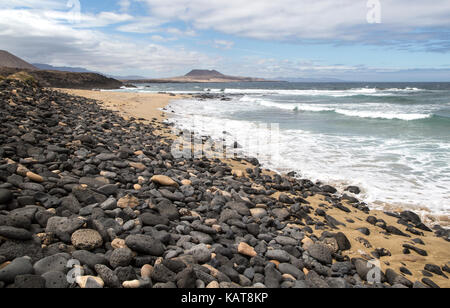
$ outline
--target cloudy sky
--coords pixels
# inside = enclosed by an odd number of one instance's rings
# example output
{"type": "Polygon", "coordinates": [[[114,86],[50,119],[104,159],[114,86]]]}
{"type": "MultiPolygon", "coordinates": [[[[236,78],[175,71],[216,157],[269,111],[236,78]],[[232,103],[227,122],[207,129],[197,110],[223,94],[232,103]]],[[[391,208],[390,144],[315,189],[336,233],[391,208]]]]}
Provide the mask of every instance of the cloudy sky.
{"type": "Polygon", "coordinates": [[[33,63],[43,63],[58,66],[74,66],[116,75],[139,75],[149,77],[165,77],[181,75],[194,68],[215,69],[233,75],[273,78],[278,77],[337,78],[347,80],[376,81],[450,81],[450,0],[444,0],[236,0],[46,0],[0,0],[0,49],[7,50],[33,63]]]}

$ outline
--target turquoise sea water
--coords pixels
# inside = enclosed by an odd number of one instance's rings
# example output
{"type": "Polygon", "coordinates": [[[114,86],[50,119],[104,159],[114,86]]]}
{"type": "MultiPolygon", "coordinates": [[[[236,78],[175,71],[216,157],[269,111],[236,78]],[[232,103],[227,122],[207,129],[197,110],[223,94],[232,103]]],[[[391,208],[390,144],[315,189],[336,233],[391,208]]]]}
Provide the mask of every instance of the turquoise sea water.
{"type": "Polygon", "coordinates": [[[178,127],[192,128],[194,115],[197,128],[201,126],[201,132],[220,138],[225,127],[238,141],[247,136],[258,136],[258,131],[264,130],[258,123],[279,123],[280,133],[276,146],[282,159],[275,160],[266,159],[263,152],[260,159],[265,166],[282,171],[296,171],[303,177],[342,187],[349,185],[358,185],[363,189],[362,198],[374,207],[381,207],[385,204],[396,205],[411,208],[427,208],[434,214],[450,215],[450,83],[292,83],[276,82],[271,83],[187,84],[157,84],[139,85],[139,89],[124,89],[120,91],[191,93],[217,93],[226,95],[231,101],[190,99],[188,103],[184,100],[173,101],[168,109],[175,112],[171,119],[178,127]]]}

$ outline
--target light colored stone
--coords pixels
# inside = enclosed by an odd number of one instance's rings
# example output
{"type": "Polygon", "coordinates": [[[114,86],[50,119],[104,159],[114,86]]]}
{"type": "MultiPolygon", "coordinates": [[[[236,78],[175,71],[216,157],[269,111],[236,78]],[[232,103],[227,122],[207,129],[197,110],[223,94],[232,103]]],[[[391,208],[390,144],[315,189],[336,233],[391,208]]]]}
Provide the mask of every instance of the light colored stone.
{"type": "Polygon", "coordinates": [[[208,264],[203,264],[202,266],[210,270],[210,273],[212,276],[217,278],[219,271],[215,268],[212,266],[208,264]]]}
{"type": "Polygon", "coordinates": [[[145,264],[141,269],[141,277],[144,279],[148,279],[151,277],[151,273],[152,275],[154,269],[153,266],[149,265],[150,264],[145,264]]]}
{"type": "Polygon", "coordinates": [[[97,231],[90,229],[81,229],[76,231],[72,234],[71,241],[75,248],[82,250],[92,250],[99,247],[103,244],[103,241],[101,236],[97,231]]]}
{"type": "Polygon", "coordinates": [[[120,208],[125,208],[129,207],[133,209],[139,205],[139,201],[136,197],[129,195],[126,196],[118,200],[117,205],[120,208]]]}
{"type": "Polygon", "coordinates": [[[218,233],[220,233],[222,231],[222,227],[220,225],[214,224],[216,225],[212,225],[211,228],[213,229],[218,233]]]}
{"type": "Polygon", "coordinates": [[[129,165],[134,168],[138,170],[144,171],[144,169],[145,171],[147,167],[142,163],[130,162],[129,165]]]}
{"type": "Polygon", "coordinates": [[[296,280],[292,275],[288,274],[283,274],[282,276],[285,280],[289,280],[296,281],[296,280]]]}
{"type": "Polygon", "coordinates": [[[253,247],[249,246],[247,243],[243,242],[241,242],[238,246],[238,252],[241,254],[251,257],[255,257],[257,254],[253,247]]]}
{"type": "Polygon", "coordinates": [[[233,170],[232,173],[233,174],[237,177],[242,177],[244,176],[244,172],[241,170],[233,170]]]}
{"type": "Polygon", "coordinates": [[[206,219],[204,223],[205,225],[210,226],[211,226],[217,223],[217,219],[206,219]]]}
{"type": "Polygon", "coordinates": [[[104,282],[100,277],[90,276],[78,276],[76,279],[77,284],[81,287],[79,288],[85,288],[90,287],[88,283],[88,282],[91,278],[95,283],[96,284],[102,288],[103,288],[104,284],[104,282]]]}
{"type": "Polygon", "coordinates": [[[122,284],[122,286],[126,289],[135,289],[139,288],[141,284],[139,280],[133,280],[131,281],[124,281],[122,284]]]}
{"type": "Polygon", "coordinates": [[[280,263],[279,261],[275,260],[270,260],[269,262],[273,263],[273,265],[274,263],[277,268],[278,268],[278,267],[280,263]]]}
{"type": "Polygon", "coordinates": [[[311,238],[306,237],[301,241],[303,245],[304,250],[305,249],[307,249],[315,243],[310,239],[311,238]]]}
{"type": "Polygon", "coordinates": [[[43,177],[30,171],[26,173],[27,178],[28,178],[32,181],[39,183],[45,182],[44,181],[43,177]]]}
{"type": "Polygon", "coordinates": [[[138,184],[141,185],[142,185],[147,181],[144,177],[140,176],[138,178],[138,184]]]}
{"type": "Polygon", "coordinates": [[[260,219],[266,216],[267,215],[267,211],[265,209],[261,208],[253,208],[249,210],[251,211],[250,212],[253,217],[256,218],[260,219]]]}
{"type": "Polygon", "coordinates": [[[213,281],[209,283],[206,287],[206,288],[211,289],[216,289],[220,288],[220,286],[218,282],[217,281],[213,281]]]}
{"type": "Polygon", "coordinates": [[[134,151],[134,155],[139,156],[139,155],[143,155],[144,153],[144,152],[140,150],[135,152],[134,151]]]}
{"type": "Polygon", "coordinates": [[[134,184],[133,188],[136,190],[141,190],[142,188],[142,186],[138,184],[134,184]]]}
{"type": "Polygon", "coordinates": [[[191,184],[193,183],[189,180],[185,179],[181,181],[182,185],[189,186],[193,185],[191,184]]]}
{"type": "Polygon", "coordinates": [[[151,178],[151,181],[160,185],[165,186],[171,186],[178,187],[178,185],[174,180],[167,176],[163,175],[156,175],[151,178]]]}
{"type": "Polygon", "coordinates": [[[20,164],[18,164],[17,168],[16,173],[22,176],[26,176],[29,171],[30,173],[29,169],[24,166],[20,164]]]}

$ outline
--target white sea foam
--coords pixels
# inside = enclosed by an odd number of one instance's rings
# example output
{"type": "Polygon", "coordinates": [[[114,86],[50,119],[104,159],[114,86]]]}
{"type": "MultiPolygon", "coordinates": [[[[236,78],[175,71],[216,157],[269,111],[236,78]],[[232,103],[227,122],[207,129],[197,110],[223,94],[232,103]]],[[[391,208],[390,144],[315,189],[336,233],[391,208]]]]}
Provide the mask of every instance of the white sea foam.
{"type": "Polygon", "coordinates": [[[410,121],[424,119],[432,117],[433,113],[406,113],[399,110],[387,110],[385,105],[376,103],[372,104],[359,105],[355,104],[309,104],[277,102],[256,97],[245,96],[240,99],[240,102],[246,102],[260,105],[261,106],[271,108],[277,108],[282,110],[295,111],[320,112],[335,112],[342,115],[353,117],[378,119],[397,120],[401,120],[410,121]],[[369,110],[360,110],[363,108],[372,108],[369,110]],[[343,107],[349,108],[344,110],[343,107]]]}
{"type": "Polygon", "coordinates": [[[383,96],[398,95],[399,92],[410,92],[423,91],[422,89],[414,88],[397,89],[397,88],[388,89],[366,88],[357,88],[345,90],[323,90],[309,89],[305,90],[267,89],[238,89],[229,88],[225,89],[204,89],[212,93],[238,94],[261,95],[279,95],[302,96],[319,96],[342,97],[357,96],[361,95],[370,96],[383,96]]]}
{"type": "MultiPolygon", "coordinates": [[[[373,206],[384,204],[414,207],[428,207],[434,214],[450,215],[450,177],[445,175],[450,175],[450,152],[448,152],[448,143],[442,143],[436,140],[405,140],[394,138],[384,139],[368,136],[339,136],[332,133],[326,134],[314,133],[299,129],[281,130],[280,138],[275,145],[281,154],[281,159],[276,160],[270,159],[270,147],[263,145],[259,159],[265,167],[280,171],[297,171],[305,178],[335,185],[341,188],[351,185],[358,185],[364,190],[360,197],[369,204],[373,206]],[[432,148],[433,152],[423,150],[432,148]]],[[[213,101],[192,103],[187,111],[185,101],[173,101],[169,107],[176,112],[172,120],[179,128],[196,129],[201,128],[201,134],[221,138],[224,128],[239,141],[251,136],[264,136],[268,132],[260,132],[261,128],[251,122],[230,118],[228,111],[249,110],[254,104],[255,98],[248,97],[225,104],[213,101]],[[194,127],[189,115],[198,116],[194,127]]],[[[278,103],[259,98],[261,106],[278,103]]],[[[244,146],[243,150],[251,153],[252,149],[244,146]]],[[[300,104],[287,104],[289,109],[300,104]]],[[[367,116],[367,114],[360,114],[356,116],[367,116]]],[[[311,108],[309,104],[303,108],[311,108]]],[[[383,117],[391,117],[385,113],[383,117]]],[[[412,117],[415,115],[408,115],[404,117],[412,117]]]]}

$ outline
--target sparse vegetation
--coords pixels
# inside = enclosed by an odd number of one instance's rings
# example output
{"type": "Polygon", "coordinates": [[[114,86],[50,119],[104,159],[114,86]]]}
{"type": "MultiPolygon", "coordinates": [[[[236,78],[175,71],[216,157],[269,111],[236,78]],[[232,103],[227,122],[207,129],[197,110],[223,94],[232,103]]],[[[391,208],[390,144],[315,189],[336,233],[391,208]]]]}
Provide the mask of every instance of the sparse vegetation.
{"type": "Polygon", "coordinates": [[[37,84],[37,82],[35,78],[29,74],[25,72],[21,71],[8,76],[7,79],[18,80],[22,81],[31,85],[33,84],[37,84]]]}

